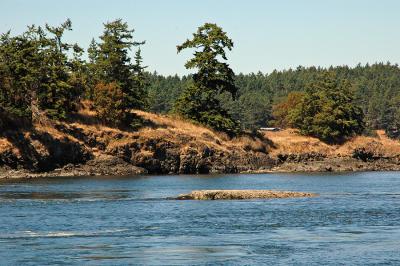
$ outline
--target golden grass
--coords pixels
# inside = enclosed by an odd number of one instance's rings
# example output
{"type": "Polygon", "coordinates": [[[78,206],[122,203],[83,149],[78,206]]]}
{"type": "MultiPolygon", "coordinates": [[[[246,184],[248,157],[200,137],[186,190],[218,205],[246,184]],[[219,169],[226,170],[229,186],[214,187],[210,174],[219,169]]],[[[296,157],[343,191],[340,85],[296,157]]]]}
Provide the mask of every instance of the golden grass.
{"type": "Polygon", "coordinates": [[[374,153],[389,157],[399,155],[400,153],[400,142],[389,138],[385,134],[383,130],[377,130],[377,137],[358,136],[351,139],[340,145],[329,145],[316,138],[300,135],[297,130],[291,129],[287,129],[276,132],[264,132],[265,136],[275,143],[276,148],[271,150],[271,155],[284,154],[288,154],[292,153],[294,154],[316,152],[328,156],[352,156],[353,151],[358,148],[364,148],[368,150],[371,149],[374,153]]]}
{"type": "MultiPolygon", "coordinates": [[[[83,101],[76,118],[68,122],[53,122],[49,125],[38,124],[34,126],[36,131],[50,134],[54,139],[65,139],[85,145],[83,140],[57,129],[56,125],[58,124],[64,127],[80,131],[85,135],[93,137],[106,145],[108,149],[136,142],[144,142],[151,139],[156,141],[161,140],[172,143],[183,149],[195,147],[200,148],[206,146],[222,151],[230,151],[239,149],[249,152],[259,152],[268,153],[273,157],[279,154],[319,153],[326,156],[351,156],[354,150],[358,148],[373,149],[373,153],[385,156],[395,156],[400,154],[400,142],[388,138],[382,130],[377,131],[377,137],[357,136],[341,145],[329,145],[315,138],[300,135],[296,129],[288,129],[276,132],[263,132],[265,138],[257,138],[246,135],[231,139],[226,134],[217,132],[210,129],[174,116],[155,114],[137,110],[132,111],[146,122],[145,125],[137,131],[127,131],[103,125],[97,119],[89,101],[83,101]]],[[[14,145],[4,138],[0,138],[0,152],[15,149],[14,145]]],[[[29,139],[32,132],[26,131],[24,136],[29,139]]],[[[95,148],[86,147],[96,154],[99,151],[95,148]]],[[[40,150],[44,149],[37,143],[33,143],[40,150]]]]}
{"type": "Polygon", "coordinates": [[[292,154],[307,153],[316,152],[326,154],[330,153],[330,151],[335,148],[331,146],[322,142],[316,138],[304,136],[299,134],[297,130],[293,129],[285,129],[285,130],[274,132],[266,132],[263,134],[275,144],[275,148],[270,151],[272,155],[283,153],[287,154],[294,153],[292,154]]]}

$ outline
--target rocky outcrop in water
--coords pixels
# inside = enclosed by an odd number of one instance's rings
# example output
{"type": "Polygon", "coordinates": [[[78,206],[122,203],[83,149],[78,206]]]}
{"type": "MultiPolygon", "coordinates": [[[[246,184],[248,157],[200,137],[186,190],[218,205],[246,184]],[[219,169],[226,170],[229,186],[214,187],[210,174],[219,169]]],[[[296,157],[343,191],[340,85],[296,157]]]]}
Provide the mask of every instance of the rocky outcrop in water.
{"type": "Polygon", "coordinates": [[[174,199],[181,200],[232,200],[255,199],[261,199],[284,198],[309,197],[318,196],[314,193],[302,192],[282,191],[264,190],[200,190],[194,191],[188,194],[182,194],[174,199]]]}

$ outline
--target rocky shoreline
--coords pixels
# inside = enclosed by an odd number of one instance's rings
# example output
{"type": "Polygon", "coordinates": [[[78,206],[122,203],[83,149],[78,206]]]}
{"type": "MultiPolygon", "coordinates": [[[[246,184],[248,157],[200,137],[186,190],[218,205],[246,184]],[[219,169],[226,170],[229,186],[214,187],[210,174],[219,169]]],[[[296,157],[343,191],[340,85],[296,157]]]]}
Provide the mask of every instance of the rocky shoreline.
{"type": "MultiPolygon", "coordinates": [[[[352,158],[326,158],[322,160],[309,160],[293,162],[281,162],[271,159],[267,165],[262,165],[250,164],[243,162],[235,168],[230,165],[223,167],[219,164],[215,166],[207,174],[220,174],[228,173],[232,174],[249,173],[259,174],[262,173],[295,173],[318,172],[352,172],[375,171],[400,171],[400,163],[392,158],[382,158],[371,161],[362,161],[352,158]]],[[[32,178],[51,177],[86,176],[126,176],[156,174],[206,174],[197,172],[177,172],[172,169],[169,173],[162,172],[158,173],[151,170],[133,165],[115,156],[106,155],[88,161],[84,164],[69,164],[51,171],[39,172],[30,171],[26,169],[11,169],[7,167],[0,168],[0,179],[8,179],[23,178],[28,179],[32,178]]],[[[191,167],[196,170],[196,165],[191,167]]]]}
{"type": "Polygon", "coordinates": [[[400,142],[389,139],[381,132],[375,137],[358,136],[340,145],[329,145],[314,138],[299,135],[294,130],[244,135],[233,139],[221,133],[176,118],[137,111],[137,115],[143,119],[143,128],[133,131],[107,127],[95,123],[93,124],[77,119],[71,122],[55,122],[48,125],[36,125],[26,129],[2,131],[0,135],[0,179],[13,178],[27,178],[73,176],[113,176],[187,174],[226,174],[249,173],[302,172],[344,172],[367,171],[400,171],[400,142]]]}

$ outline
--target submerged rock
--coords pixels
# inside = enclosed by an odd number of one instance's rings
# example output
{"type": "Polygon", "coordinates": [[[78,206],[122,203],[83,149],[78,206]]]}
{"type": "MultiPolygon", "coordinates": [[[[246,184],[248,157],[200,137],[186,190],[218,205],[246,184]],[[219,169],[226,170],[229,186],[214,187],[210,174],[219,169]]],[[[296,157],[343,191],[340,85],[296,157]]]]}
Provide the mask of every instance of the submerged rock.
{"type": "Polygon", "coordinates": [[[200,190],[194,191],[188,194],[182,194],[175,198],[179,200],[224,200],[247,199],[258,199],[281,198],[309,197],[317,196],[319,194],[304,192],[281,191],[265,190],[200,190]]]}

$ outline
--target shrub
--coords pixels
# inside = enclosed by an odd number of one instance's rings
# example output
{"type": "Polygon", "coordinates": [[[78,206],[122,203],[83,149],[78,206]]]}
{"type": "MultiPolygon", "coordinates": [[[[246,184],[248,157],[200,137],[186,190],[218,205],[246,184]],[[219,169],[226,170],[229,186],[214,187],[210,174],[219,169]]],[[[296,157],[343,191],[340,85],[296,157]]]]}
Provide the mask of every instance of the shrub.
{"type": "Polygon", "coordinates": [[[93,106],[96,112],[98,117],[103,123],[114,126],[120,126],[124,124],[127,120],[129,113],[125,103],[125,96],[120,87],[114,82],[105,84],[101,82],[95,86],[94,95],[94,101],[93,106]]]}

